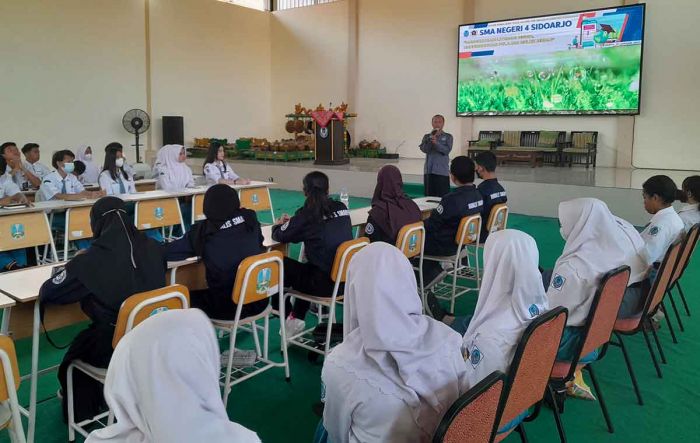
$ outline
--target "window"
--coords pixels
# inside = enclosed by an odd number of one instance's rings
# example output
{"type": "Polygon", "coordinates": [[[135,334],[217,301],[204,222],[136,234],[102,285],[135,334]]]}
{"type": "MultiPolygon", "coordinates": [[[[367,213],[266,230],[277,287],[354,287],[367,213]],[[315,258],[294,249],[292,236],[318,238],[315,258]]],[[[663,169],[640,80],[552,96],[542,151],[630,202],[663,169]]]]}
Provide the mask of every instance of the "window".
{"type": "Polygon", "coordinates": [[[274,10],[282,10],[293,9],[293,8],[309,6],[328,3],[334,2],[339,0],[274,0],[274,10]]]}
{"type": "Polygon", "coordinates": [[[269,0],[218,0],[223,2],[245,7],[251,8],[264,11],[265,10],[269,10],[269,0]]]}

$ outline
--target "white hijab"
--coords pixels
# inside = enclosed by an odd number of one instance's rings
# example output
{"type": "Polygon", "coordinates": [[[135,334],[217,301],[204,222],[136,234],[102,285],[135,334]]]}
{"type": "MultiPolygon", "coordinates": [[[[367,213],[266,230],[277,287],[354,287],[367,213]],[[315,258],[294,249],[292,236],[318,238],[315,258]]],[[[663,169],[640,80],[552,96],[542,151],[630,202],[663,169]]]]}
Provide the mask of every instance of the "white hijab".
{"type": "Polygon", "coordinates": [[[534,317],[546,312],[549,308],[538,266],[539,254],[535,240],[527,234],[517,230],[507,229],[489,235],[484,248],[484,270],[476,308],[464,338],[464,345],[470,355],[467,362],[470,386],[473,386],[495,370],[507,372],[522,334],[534,317]]]}
{"type": "Polygon", "coordinates": [[[168,191],[176,191],[181,190],[194,183],[194,181],[191,169],[186,163],[178,161],[181,150],[185,148],[181,145],[172,144],[163,146],[159,151],[157,155],[157,160],[159,165],[158,170],[158,180],[159,188],[168,191]]]}
{"type": "Polygon", "coordinates": [[[213,328],[209,319],[202,311],[195,309],[166,311],[146,320],[124,336],[117,347],[110,363],[105,384],[105,398],[115,415],[117,423],[91,433],[85,443],[161,443],[221,442],[260,443],[259,439],[255,433],[229,420],[221,398],[218,380],[219,374],[219,349],[213,328]]]}
{"type": "Polygon", "coordinates": [[[593,198],[581,198],[559,203],[559,216],[562,237],[566,240],[565,247],[554,268],[548,294],[550,307],[563,306],[569,310],[568,326],[579,326],[584,323],[589,311],[591,302],[602,276],[606,273],[622,265],[627,265],[639,268],[635,263],[644,245],[632,231],[636,231],[632,226],[612,214],[604,202],[593,198]]]}
{"type": "Polygon", "coordinates": [[[368,246],[356,254],[349,265],[345,290],[344,327],[344,341],[334,349],[328,357],[329,361],[355,375],[386,394],[395,396],[407,404],[418,427],[431,436],[444,413],[460,395],[467,390],[466,369],[461,352],[461,337],[446,325],[422,314],[422,307],[412,266],[403,254],[395,247],[379,241],[368,246]]]}
{"type": "MultiPolygon", "coordinates": [[[[77,159],[83,162],[86,167],[85,171],[82,175],[82,179],[83,183],[92,184],[98,183],[99,174],[101,172],[99,167],[91,160],[86,159],[86,151],[91,146],[87,145],[80,145],[77,151],[77,159]]],[[[94,151],[92,155],[94,156],[94,151]]]]}

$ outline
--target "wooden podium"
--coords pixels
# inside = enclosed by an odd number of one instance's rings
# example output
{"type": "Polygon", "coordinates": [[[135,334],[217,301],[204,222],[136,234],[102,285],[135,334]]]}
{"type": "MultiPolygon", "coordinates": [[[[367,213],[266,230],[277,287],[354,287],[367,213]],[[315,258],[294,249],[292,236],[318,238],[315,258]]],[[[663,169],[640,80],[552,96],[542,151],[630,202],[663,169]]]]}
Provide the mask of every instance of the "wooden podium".
{"type": "Polygon", "coordinates": [[[334,119],[324,128],[317,123],[314,124],[315,128],[315,160],[314,164],[321,165],[332,165],[345,164],[349,163],[349,159],[345,157],[345,129],[342,121],[334,119]]]}

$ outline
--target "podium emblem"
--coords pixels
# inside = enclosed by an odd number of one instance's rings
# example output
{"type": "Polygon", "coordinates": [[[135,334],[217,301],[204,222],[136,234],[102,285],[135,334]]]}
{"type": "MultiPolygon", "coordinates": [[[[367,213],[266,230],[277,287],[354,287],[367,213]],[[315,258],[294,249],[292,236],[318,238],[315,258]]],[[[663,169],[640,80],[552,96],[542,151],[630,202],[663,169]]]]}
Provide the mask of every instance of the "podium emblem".
{"type": "Polygon", "coordinates": [[[322,127],[321,129],[320,127],[319,133],[320,137],[325,139],[326,138],[328,137],[328,128],[326,127],[322,127]]]}

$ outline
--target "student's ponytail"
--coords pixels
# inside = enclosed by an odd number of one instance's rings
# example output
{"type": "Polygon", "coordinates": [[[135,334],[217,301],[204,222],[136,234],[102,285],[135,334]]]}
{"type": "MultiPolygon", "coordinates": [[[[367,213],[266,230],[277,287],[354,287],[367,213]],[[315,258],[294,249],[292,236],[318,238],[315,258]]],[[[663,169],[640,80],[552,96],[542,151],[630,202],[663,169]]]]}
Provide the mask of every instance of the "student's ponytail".
{"type": "Polygon", "coordinates": [[[322,221],[325,217],[329,217],[332,214],[331,201],[328,195],[329,189],[329,180],[326,174],[319,171],[313,171],[305,176],[303,180],[303,187],[306,198],[304,209],[308,211],[313,219],[318,222],[322,221]]]}

